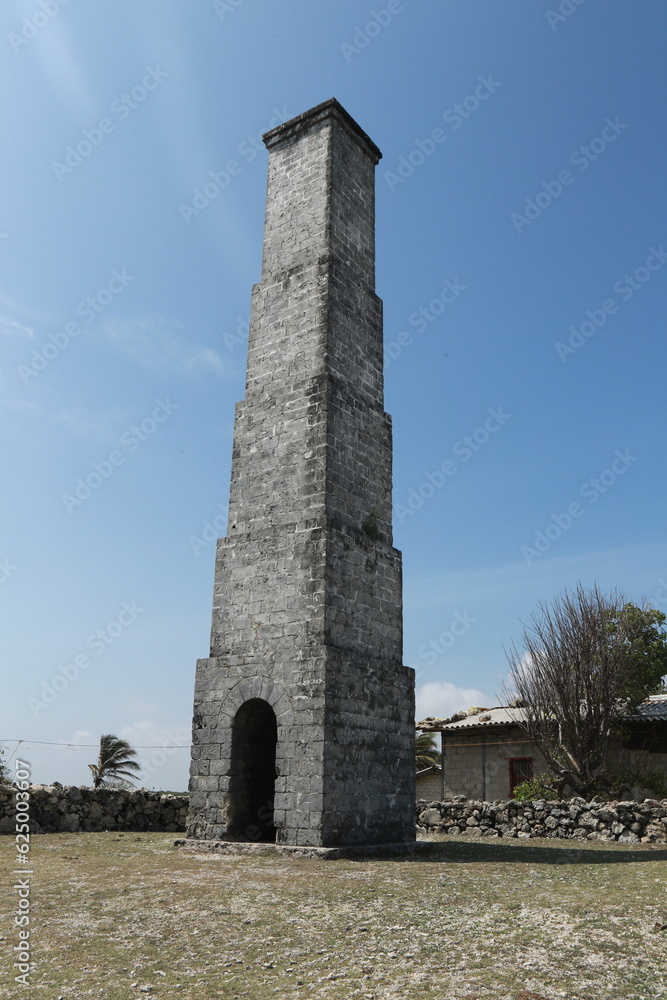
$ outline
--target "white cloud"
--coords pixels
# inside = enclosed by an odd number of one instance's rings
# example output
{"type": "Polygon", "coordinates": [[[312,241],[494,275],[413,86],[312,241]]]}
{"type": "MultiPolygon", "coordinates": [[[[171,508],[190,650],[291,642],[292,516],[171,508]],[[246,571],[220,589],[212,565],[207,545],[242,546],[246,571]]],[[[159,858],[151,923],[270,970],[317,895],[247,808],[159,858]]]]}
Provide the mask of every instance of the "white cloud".
{"type": "Polygon", "coordinates": [[[122,728],[119,734],[120,738],[127,740],[134,747],[171,747],[185,745],[189,746],[191,737],[190,727],[183,724],[175,726],[165,726],[148,719],[141,719],[122,728]]]}
{"type": "Polygon", "coordinates": [[[34,330],[5,315],[0,315],[0,335],[10,337],[19,337],[26,336],[30,338],[34,337],[34,330]]]}
{"type": "Polygon", "coordinates": [[[82,730],[77,730],[74,734],[72,743],[76,744],[81,743],[95,742],[92,733],[88,731],[82,730]]]}
{"type": "Polygon", "coordinates": [[[471,707],[491,707],[496,704],[497,699],[493,698],[474,688],[466,688],[458,687],[448,681],[426,683],[419,686],[416,691],[416,720],[419,721],[430,716],[441,718],[446,718],[461,710],[466,710],[471,707]]]}
{"type": "Polygon", "coordinates": [[[183,327],[178,321],[155,315],[141,319],[125,320],[112,320],[105,325],[106,336],[111,344],[137,362],[167,374],[196,378],[203,374],[224,375],[225,367],[219,355],[211,349],[194,343],[185,336],[183,327]]]}

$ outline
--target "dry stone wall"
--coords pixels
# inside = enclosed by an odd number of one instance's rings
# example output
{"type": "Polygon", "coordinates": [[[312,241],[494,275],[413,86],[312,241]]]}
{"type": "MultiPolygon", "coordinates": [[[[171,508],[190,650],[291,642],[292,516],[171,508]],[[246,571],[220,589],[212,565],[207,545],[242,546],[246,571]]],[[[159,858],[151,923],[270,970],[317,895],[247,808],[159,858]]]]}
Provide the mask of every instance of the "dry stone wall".
{"type": "MultiPolygon", "coordinates": [[[[30,789],[30,829],[32,833],[71,832],[89,832],[113,830],[178,832],[185,830],[189,796],[137,789],[131,791],[71,786],[53,786],[33,785],[30,789]]],[[[15,829],[15,789],[11,786],[0,786],[0,833],[13,833],[15,829]]]]}
{"type": "Polygon", "coordinates": [[[574,798],[567,801],[487,801],[471,800],[459,796],[447,801],[437,802],[418,801],[417,806],[417,832],[436,832],[473,837],[548,838],[570,838],[628,843],[667,843],[667,800],[646,799],[642,802],[631,801],[609,802],[587,802],[581,798],[574,798]]]}
{"type": "MultiPolygon", "coordinates": [[[[667,800],[646,799],[642,801],[588,802],[580,798],[554,802],[541,800],[492,802],[467,799],[461,796],[442,802],[420,800],[417,804],[417,831],[423,833],[444,833],[471,837],[550,838],[570,838],[628,843],[667,843],[667,800]]],[[[179,795],[139,789],[129,791],[87,787],[33,785],[30,789],[30,824],[32,833],[69,832],[91,832],[112,830],[182,832],[186,827],[189,798],[187,794],[179,795]]],[[[0,834],[13,833],[15,828],[14,795],[16,790],[11,786],[0,786],[0,834]]]]}

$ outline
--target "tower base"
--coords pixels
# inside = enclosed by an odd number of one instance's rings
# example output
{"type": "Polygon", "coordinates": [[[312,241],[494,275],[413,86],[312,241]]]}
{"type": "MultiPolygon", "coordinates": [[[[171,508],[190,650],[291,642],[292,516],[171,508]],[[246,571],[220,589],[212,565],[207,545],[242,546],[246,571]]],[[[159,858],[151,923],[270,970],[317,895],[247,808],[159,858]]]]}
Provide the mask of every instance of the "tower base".
{"type": "Polygon", "coordinates": [[[388,844],[354,845],[334,847],[320,847],[285,845],[262,842],[251,842],[212,840],[201,840],[189,838],[174,840],[174,846],[181,847],[186,850],[203,853],[214,853],[226,855],[245,855],[300,858],[316,858],[322,860],[335,860],[355,858],[370,858],[401,855],[413,855],[429,847],[429,841],[414,841],[388,844]]]}

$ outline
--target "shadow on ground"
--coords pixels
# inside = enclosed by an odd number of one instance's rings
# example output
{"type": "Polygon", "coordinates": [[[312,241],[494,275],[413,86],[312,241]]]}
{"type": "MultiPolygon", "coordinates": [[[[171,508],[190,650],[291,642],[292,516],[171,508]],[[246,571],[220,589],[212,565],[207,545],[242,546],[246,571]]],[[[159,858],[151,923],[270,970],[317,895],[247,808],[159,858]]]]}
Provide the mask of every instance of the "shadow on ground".
{"type": "Polygon", "coordinates": [[[595,846],[585,847],[564,846],[562,841],[553,845],[533,845],[510,840],[506,842],[473,842],[450,839],[441,841],[434,841],[414,855],[403,857],[397,860],[418,863],[440,862],[453,863],[496,863],[501,862],[560,865],[569,864],[613,864],[667,860],[667,848],[656,845],[643,845],[628,849],[620,846],[612,849],[595,846]]]}

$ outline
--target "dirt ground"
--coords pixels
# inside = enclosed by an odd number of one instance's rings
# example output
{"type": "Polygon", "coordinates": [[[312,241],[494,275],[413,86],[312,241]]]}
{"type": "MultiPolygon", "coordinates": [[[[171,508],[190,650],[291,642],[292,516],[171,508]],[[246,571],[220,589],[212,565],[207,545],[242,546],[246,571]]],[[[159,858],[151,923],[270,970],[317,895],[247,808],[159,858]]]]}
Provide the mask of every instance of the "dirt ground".
{"type": "Polygon", "coordinates": [[[34,965],[29,989],[13,983],[12,954],[17,943],[13,838],[3,837],[2,943],[6,960],[0,998],[125,1000],[148,995],[158,998],[251,998],[403,1000],[554,1000],[560,998],[623,1000],[667,997],[667,849],[663,846],[582,845],[550,840],[475,842],[443,837],[419,855],[405,858],[335,861],[193,854],[173,847],[173,834],[107,833],[37,835],[31,843],[31,942],[34,965]]]}

